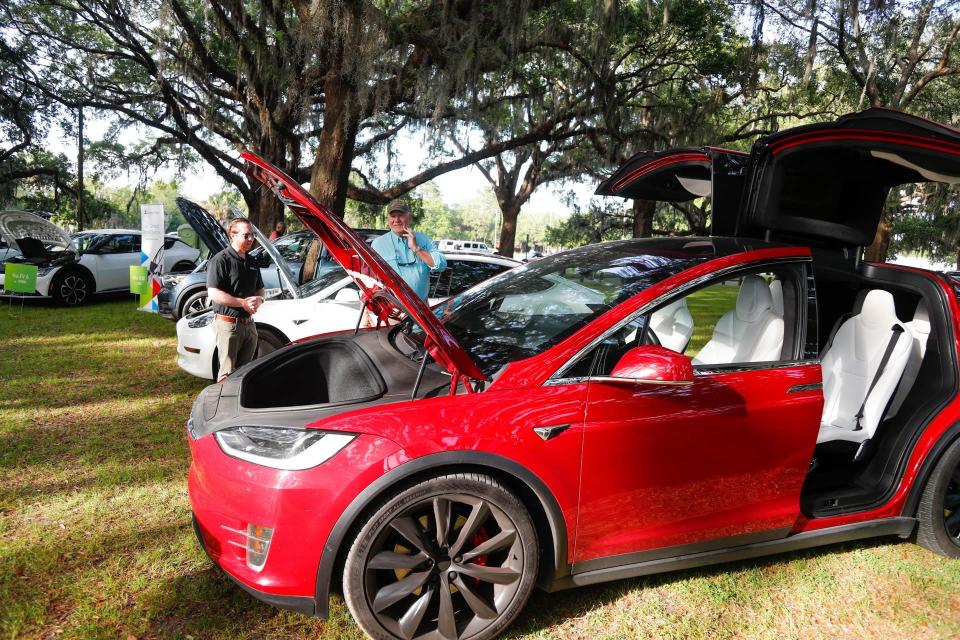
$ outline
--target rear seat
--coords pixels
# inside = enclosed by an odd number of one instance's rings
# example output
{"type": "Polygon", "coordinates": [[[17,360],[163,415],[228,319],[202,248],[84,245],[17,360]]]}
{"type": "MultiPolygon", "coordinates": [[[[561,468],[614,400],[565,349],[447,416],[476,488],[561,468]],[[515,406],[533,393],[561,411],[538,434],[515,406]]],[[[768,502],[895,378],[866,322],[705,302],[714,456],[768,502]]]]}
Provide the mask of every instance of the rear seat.
{"type": "Polygon", "coordinates": [[[872,290],[866,294],[860,313],[851,317],[842,323],[822,359],[824,406],[817,442],[843,441],[862,443],[873,436],[889,402],[903,375],[912,347],[913,341],[910,334],[896,316],[893,297],[888,291],[872,290]],[[882,372],[877,379],[877,373],[884,355],[892,341],[893,346],[882,372]],[[894,343],[892,338],[895,334],[899,336],[894,343]]]}
{"type": "Polygon", "coordinates": [[[929,316],[925,303],[921,300],[918,304],[911,321],[903,324],[911,339],[911,348],[901,380],[887,413],[887,417],[894,417],[900,409],[906,397],[916,381],[926,349],[931,330],[929,316]]]}

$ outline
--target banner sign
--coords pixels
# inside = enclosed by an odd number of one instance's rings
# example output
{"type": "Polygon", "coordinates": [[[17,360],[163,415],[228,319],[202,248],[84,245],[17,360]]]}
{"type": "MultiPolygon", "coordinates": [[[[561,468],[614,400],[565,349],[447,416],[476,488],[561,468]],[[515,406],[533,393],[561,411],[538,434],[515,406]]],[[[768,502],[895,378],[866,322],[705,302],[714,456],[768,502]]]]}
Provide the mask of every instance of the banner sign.
{"type": "Polygon", "coordinates": [[[5,264],[4,277],[4,289],[9,292],[32,293],[36,292],[36,283],[38,267],[33,265],[8,262],[5,264]]]}
{"type": "Polygon", "coordinates": [[[162,204],[146,204],[141,206],[141,246],[140,265],[148,269],[148,287],[152,292],[142,294],[140,310],[157,313],[159,309],[155,294],[161,289],[158,276],[162,272],[165,222],[164,217],[164,209],[162,204]],[[145,298],[147,303],[142,303],[145,298]]]}

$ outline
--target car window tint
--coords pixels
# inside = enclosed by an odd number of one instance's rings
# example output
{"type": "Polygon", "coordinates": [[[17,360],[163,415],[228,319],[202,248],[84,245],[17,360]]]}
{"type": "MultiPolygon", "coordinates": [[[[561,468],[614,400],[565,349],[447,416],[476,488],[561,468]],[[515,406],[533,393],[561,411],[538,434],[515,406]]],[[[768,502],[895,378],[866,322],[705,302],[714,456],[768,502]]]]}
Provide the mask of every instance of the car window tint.
{"type": "Polygon", "coordinates": [[[451,270],[449,292],[445,295],[456,295],[508,269],[506,265],[485,262],[471,261],[457,261],[451,270]]]}
{"type": "Polygon", "coordinates": [[[714,281],[683,296],[670,300],[605,337],[598,345],[582,356],[564,373],[564,377],[582,377],[586,375],[609,375],[619,359],[630,349],[643,345],[658,345],[692,357],[695,366],[702,369],[794,358],[796,327],[801,315],[802,269],[789,267],[782,269],[753,272],[735,277],[714,281]],[[753,279],[752,287],[759,282],[769,290],[751,304],[744,302],[739,313],[737,309],[738,296],[747,278],[753,279]],[[751,350],[751,344],[774,335],[768,348],[751,350]],[[744,320],[745,306],[752,306],[751,320],[744,320]],[[778,343],[776,335],[782,335],[778,343]]]}

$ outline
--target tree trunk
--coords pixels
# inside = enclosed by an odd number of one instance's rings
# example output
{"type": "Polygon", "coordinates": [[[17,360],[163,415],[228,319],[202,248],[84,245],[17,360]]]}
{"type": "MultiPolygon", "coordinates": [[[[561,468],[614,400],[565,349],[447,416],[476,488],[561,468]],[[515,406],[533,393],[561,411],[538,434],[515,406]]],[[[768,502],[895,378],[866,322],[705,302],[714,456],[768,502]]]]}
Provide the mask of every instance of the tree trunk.
{"type": "Polygon", "coordinates": [[[347,190],[359,120],[356,113],[355,95],[345,78],[330,74],[325,83],[325,114],[323,128],[319,138],[317,155],[311,172],[310,191],[320,202],[330,208],[337,215],[343,218],[345,207],[347,190]]]}
{"type": "Polygon", "coordinates": [[[84,195],[85,188],[84,181],[84,142],[83,138],[84,134],[84,116],[82,105],[78,110],[78,151],[77,162],[78,170],[77,211],[76,215],[77,219],[77,231],[84,231],[85,218],[84,195]]]}
{"type": "Polygon", "coordinates": [[[250,193],[250,198],[247,202],[249,212],[248,217],[252,224],[258,228],[263,234],[268,236],[275,226],[276,222],[283,219],[284,211],[284,205],[268,188],[253,188],[250,193]]]}
{"type": "Polygon", "coordinates": [[[499,242],[499,254],[506,257],[512,258],[514,254],[516,241],[517,221],[521,206],[516,202],[512,202],[501,207],[502,215],[502,223],[499,242]]]}
{"type": "Polygon", "coordinates": [[[655,201],[638,199],[634,199],[633,204],[633,238],[648,238],[652,236],[653,228],[653,221],[655,210],[655,201]]]}
{"type": "Polygon", "coordinates": [[[890,217],[890,213],[885,209],[877,229],[873,243],[866,248],[864,256],[865,260],[875,262],[886,262],[890,241],[892,234],[892,221],[890,217]]]}

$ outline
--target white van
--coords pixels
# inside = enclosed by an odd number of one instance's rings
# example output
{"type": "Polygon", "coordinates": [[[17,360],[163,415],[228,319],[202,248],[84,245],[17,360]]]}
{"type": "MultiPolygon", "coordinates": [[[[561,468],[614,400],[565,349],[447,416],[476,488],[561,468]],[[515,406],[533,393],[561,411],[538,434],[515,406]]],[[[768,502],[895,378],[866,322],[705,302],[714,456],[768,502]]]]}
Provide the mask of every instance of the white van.
{"type": "Polygon", "coordinates": [[[488,246],[485,242],[479,241],[451,240],[441,240],[437,245],[439,250],[444,251],[458,251],[478,253],[489,254],[493,254],[496,252],[488,246]]]}

